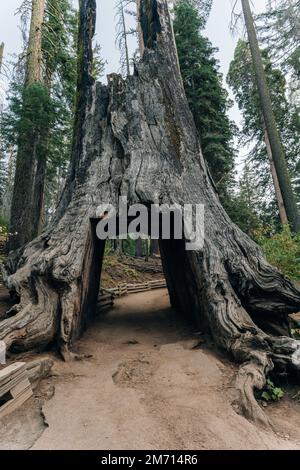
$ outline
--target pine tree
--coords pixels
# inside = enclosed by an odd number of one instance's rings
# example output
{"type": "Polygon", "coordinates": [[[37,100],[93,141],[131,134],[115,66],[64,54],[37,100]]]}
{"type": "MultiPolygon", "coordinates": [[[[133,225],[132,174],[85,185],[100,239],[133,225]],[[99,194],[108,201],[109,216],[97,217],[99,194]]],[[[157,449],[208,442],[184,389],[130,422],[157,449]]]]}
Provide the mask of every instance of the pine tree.
{"type": "MultiPolygon", "coordinates": [[[[243,124],[241,134],[241,145],[251,145],[249,156],[249,165],[254,166],[259,169],[258,173],[261,187],[267,192],[267,197],[272,202],[274,191],[271,187],[270,178],[270,167],[268,163],[268,157],[272,157],[260,104],[260,100],[256,83],[250,48],[247,42],[240,40],[236,47],[233,61],[231,63],[227,79],[228,83],[234,92],[235,98],[243,115],[243,124]]],[[[273,66],[267,50],[261,51],[267,81],[277,124],[280,132],[290,172],[294,178],[300,154],[300,133],[299,118],[297,108],[287,101],[287,83],[284,75],[281,70],[273,66]]],[[[275,187],[278,184],[276,171],[274,175],[274,165],[271,161],[271,169],[275,187]]],[[[282,217],[281,222],[285,223],[286,219],[282,217]]]]}
{"type": "Polygon", "coordinates": [[[28,61],[23,68],[19,67],[18,77],[11,84],[8,100],[9,104],[2,118],[1,135],[7,154],[11,154],[11,148],[17,148],[18,152],[14,190],[11,212],[11,232],[18,235],[10,239],[10,249],[20,247],[40,232],[50,213],[54,210],[65,179],[70,153],[71,146],[74,102],[75,98],[77,57],[76,56],[78,13],[72,8],[70,0],[48,0],[44,11],[39,38],[41,51],[39,62],[40,71],[39,80],[27,85],[28,61]],[[21,170],[26,165],[30,166],[32,172],[31,179],[25,180],[21,170]],[[19,180],[21,181],[21,187],[25,186],[26,196],[23,200],[19,180]]]}
{"type": "Polygon", "coordinates": [[[288,69],[292,69],[295,75],[300,78],[300,0],[268,0],[267,5],[267,11],[257,17],[258,30],[262,41],[267,47],[271,57],[288,69]]]}
{"type": "Polygon", "coordinates": [[[4,50],[4,45],[3,41],[0,45],[0,75],[2,71],[2,69],[3,56],[4,50]]]}
{"type": "Polygon", "coordinates": [[[214,56],[216,50],[202,32],[208,16],[207,10],[202,14],[189,0],[180,0],[175,7],[174,28],[181,72],[187,97],[200,137],[204,156],[208,164],[220,195],[224,199],[230,181],[234,163],[233,134],[233,127],[227,115],[229,104],[227,93],[222,86],[222,77],[218,70],[218,63],[214,56]]]}
{"type": "MultiPolygon", "coordinates": [[[[1,135],[0,138],[0,198],[1,206],[3,201],[3,196],[5,189],[5,182],[6,176],[5,165],[3,157],[3,154],[1,142],[1,135]]],[[[1,80],[1,76],[3,59],[4,51],[4,43],[0,43],[0,80],[1,80]]],[[[3,99],[1,85],[1,81],[0,82],[0,113],[2,113],[3,105],[3,99]]],[[[3,221],[0,222],[3,223],[3,221]]]]}
{"type": "Polygon", "coordinates": [[[17,249],[34,238],[38,232],[38,228],[30,222],[33,215],[33,190],[35,183],[35,175],[38,159],[38,155],[42,155],[46,150],[45,144],[46,136],[45,130],[49,127],[48,117],[50,100],[48,91],[43,83],[42,70],[42,31],[45,9],[45,0],[32,0],[30,29],[26,57],[25,77],[22,95],[22,105],[18,130],[18,149],[14,187],[12,202],[10,226],[11,237],[9,243],[9,249],[17,249]]]}
{"type": "Polygon", "coordinates": [[[284,151],[278,130],[274,113],[268,85],[259,47],[249,0],[241,0],[251,53],[253,65],[255,72],[255,77],[260,99],[260,103],[265,124],[269,139],[278,178],[287,215],[292,228],[296,232],[300,231],[300,217],[296,201],[287,167],[284,151]]]}

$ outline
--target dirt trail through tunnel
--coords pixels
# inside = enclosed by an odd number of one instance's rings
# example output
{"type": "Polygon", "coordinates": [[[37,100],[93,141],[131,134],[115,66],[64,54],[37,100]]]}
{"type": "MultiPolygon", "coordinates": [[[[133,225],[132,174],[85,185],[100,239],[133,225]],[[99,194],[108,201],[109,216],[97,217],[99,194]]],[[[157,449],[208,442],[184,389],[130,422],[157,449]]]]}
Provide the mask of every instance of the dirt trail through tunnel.
{"type": "MultiPolygon", "coordinates": [[[[26,444],[34,449],[219,449],[300,449],[300,418],[289,402],[278,405],[270,412],[281,435],[260,430],[237,414],[232,407],[235,368],[226,359],[219,357],[205,345],[199,349],[193,349],[192,333],[182,319],[175,316],[169,305],[169,298],[166,290],[159,290],[126,297],[118,300],[114,309],[104,316],[100,316],[79,343],[79,353],[93,356],[83,361],[71,363],[56,362],[52,381],[56,389],[54,397],[44,405],[43,412],[48,426],[42,433],[40,427],[33,442],[26,444]]],[[[18,442],[18,447],[22,449],[22,439],[28,431],[28,420],[12,434],[11,422],[6,421],[7,433],[0,433],[1,447],[14,448],[13,434],[18,442]],[[5,435],[10,436],[11,441],[5,445],[5,435]]],[[[31,421],[31,431],[34,426],[31,421]]]]}

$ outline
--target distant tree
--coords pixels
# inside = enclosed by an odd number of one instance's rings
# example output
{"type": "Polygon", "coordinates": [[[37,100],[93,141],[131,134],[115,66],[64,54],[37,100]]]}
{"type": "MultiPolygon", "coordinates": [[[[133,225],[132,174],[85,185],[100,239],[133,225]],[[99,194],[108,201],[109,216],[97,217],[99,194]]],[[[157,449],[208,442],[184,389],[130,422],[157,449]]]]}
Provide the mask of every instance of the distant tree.
{"type": "Polygon", "coordinates": [[[276,170],[287,216],[293,230],[296,232],[300,231],[300,217],[288,170],[284,151],[273,110],[271,98],[258,42],[249,0],[241,0],[251,53],[253,65],[255,72],[255,77],[259,95],[261,109],[269,140],[276,170]]]}
{"type": "Polygon", "coordinates": [[[187,0],[181,0],[176,3],[175,10],[174,28],[181,72],[186,93],[202,143],[202,149],[218,190],[222,198],[226,198],[226,189],[230,183],[234,164],[235,152],[233,146],[233,126],[226,114],[230,104],[226,90],[222,87],[222,77],[218,69],[218,63],[214,55],[216,50],[202,32],[207,20],[211,2],[197,2],[198,8],[191,2],[187,0]],[[199,10],[199,5],[205,3],[205,11],[199,10]]]}
{"type": "Polygon", "coordinates": [[[226,201],[225,207],[233,220],[239,227],[253,239],[257,238],[266,222],[263,217],[261,199],[257,186],[256,171],[247,164],[245,164],[237,188],[226,201]]]}
{"type": "Polygon", "coordinates": [[[31,11],[31,20],[28,43],[26,54],[26,61],[24,85],[22,93],[22,105],[20,111],[20,119],[18,125],[18,150],[16,164],[16,169],[11,212],[10,229],[11,235],[9,249],[17,249],[35,237],[38,233],[39,227],[31,222],[32,216],[35,220],[37,215],[33,213],[33,196],[35,183],[37,163],[40,155],[45,153],[46,130],[49,126],[49,114],[50,98],[49,93],[43,82],[42,55],[42,32],[45,10],[45,0],[32,0],[31,11]]]}
{"type": "Polygon", "coordinates": [[[257,24],[260,38],[267,47],[271,58],[275,61],[280,63],[285,67],[293,70],[294,74],[300,79],[300,0],[268,0],[267,5],[267,11],[257,16],[257,24]]]}
{"type": "MultiPolygon", "coordinates": [[[[70,0],[48,0],[41,11],[41,4],[33,2],[35,8],[39,7],[38,47],[40,52],[33,66],[30,50],[33,39],[32,29],[36,31],[36,13],[32,12],[28,44],[26,40],[25,64],[19,59],[16,73],[10,87],[8,98],[8,106],[2,116],[1,139],[7,155],[13,155],[13,149],[17,149],[15,180],[11,208],[11,233],[10,248],[14,249],[29,241],[40,232],[47,219],[57,204],[58,196],[63,186],[70,157],[73,121],[73,113],[75,94],[77,58],[76,54],[78,13],[72,8],[70,0]],[[35,67],[39,68],[39,75],[34,75],[35,67]]],[[[7,215],[10,185],[8,180],[4,211],[7,215]]],[[[16,159],[11,158],[11,167],[16,159]]]]}
{"type": "Polygon", "coordinates": [[[116,42],[121,54],[121,71],[124,76],[130,75],[131,70],[131,66],[133,62],[134,58],[130,56],[129,46],[128,41],[129,37],[133,35],[137,37],[139,44],[140,53],[142,54],[143,50],[142,42],[141,33],[138,22],[139,12],[139,0],[118,0],[116,7],[117,25],[116,29],[117,33],[116,42]],[[127,17],[131,16],[135,17],[136,27],[127,27],[127,17]]]}
{"type": "MultiPolygon", "coordinates": [[[[232,89],[239,107],[243,115],[243,124],[240,136],[241,145],[251,145],[249,157],[249,164],[259,169],[258,173],[260,184],[266,191],[270,186],[270,178],[272,174],[278,205],[281,206],[282,197],[272,157],[271,149],[262,113],[249,44],[241,39],[236,47],[233,61],[231,63],[227,79],[228,83],[232,89]]],[[[272,65],[267,50],[263,50],[261,53],[276,120],[281,136],[291,175],[295,178],[300,156],[300,126],[298,109],[287,101],[287,84],[284,74],[277,68],[272,65]]],[[[286,223],[286,217],[281,216],[282,223],[286,223]]],[[[270,195],[275,194],[272,190],[270,195]]]]}
{"type": "Polygon", "coordinates": [[[3,56],[4,50],[4,45],[3,41],[0,45],[0,75],[2,71],[2,69],[3,56]]]}

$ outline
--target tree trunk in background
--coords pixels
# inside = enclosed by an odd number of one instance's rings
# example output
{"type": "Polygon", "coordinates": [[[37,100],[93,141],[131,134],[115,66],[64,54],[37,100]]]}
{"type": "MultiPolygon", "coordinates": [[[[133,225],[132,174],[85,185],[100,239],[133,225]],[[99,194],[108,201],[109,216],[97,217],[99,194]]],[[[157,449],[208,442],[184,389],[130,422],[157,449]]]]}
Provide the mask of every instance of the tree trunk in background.
{"type": "Polygon", "coordinates": [[[122,28],[123,26],[124,38],[125,56],[126,65],[127,75],[128,77],[130,74],[130,64],[129,53],[127,35],[127,31],[125,17],[123,3],[123,1],[122,1],[120,6],[121,10],[122,28]]]}
{"type": "Polygon", "coordinates": [[[3,57],[4,51],[4,45],[3,41],[0,45],[0,74],[2,70],[3,57]]]}
{"type": "Polygon", "coordinates": [[[140,8],[141,0],[136,0],[137,10],[137,18],[138,22],[137,26],[138,36],[139,49],[140,53],[140,57],[142,57],[144,53],[145,48],[144,45],[143,34],[140,19],[140,8]]]}
{"type": "Polygon", "coordinates": [[[138,257],[142,257],[143,255],[143,240],[140,238],[138,238],[135,243],[135,256],[138,257]]]}
{"type": "Polygon", "coordinates": [[[262,111],[267,130],[275,166],[282,195],[287,216],[290,224],[293,231],[300,232],[300,217],[290,178],[288,172],[287,165],[283,148],[277,127],[266,77],[253,20],[252,13],[250,7],[249,0],[241,0],[242,4],[245,21],[251,52],[256,77],[256,81],[259,93],[262,111]]]}
{"type": "Polygon", "coordinates": [[[159,255],[159,240],[153,239],[151,239],[150,244],[150,256],[157,255],[159,255]]]}
{"type": "Polygon", "coordinates": [[[288,224],[288,220],[284,204],[280,187],[276,170],[273,158],[272,151],[267,131],[265,129],[265,140],[267,151],[268,158],[270,163],[270,167],[272,176],[276,199],[279,211],[280,220],[282,225],[284,225],[288,224]]]}
{"type": "MultiPolygon", "coordinates": [[[[34,197],[35,177],[36,170],[39,164],[38,159],[39,152],[38,150],[44,138],[42,135],[36,135],[35,131],[26,131],[27,122],[20,123],[24,125],[23,134],[19,134],[15,177],[11,211],[10,230],[11,235],[8,244],[8,250],[16,250],[34,238],[38,233],[39,225],[39,221],[35,211],[34,197]]],[[[42,26],[44,18],[45,4],[45,0],[32,0],[32,6],[30,30],[27,54],[27,58],[23,96],[23,112],[26,113],[26,107],[28,107],[26,100],[30,99],[27,94],[33,85],[42,82],[42,26]]]]}
{"type": "MultiPolygon", "coordinates": [[[[31,221],[33,229],[33,238],[41,234],[42,231],[45,224],[45,189],[49,148],[50,125],[43,127],[40,137],[40,141],[42,144],[36,160],[34,175],[32,206],[33,207],[31,221]]],[[[47,90],[51,93],[53,75],[54,71],[48,69],[48,76],[44,78],[44,83],[47,90]]]]}
{"type": "Polygon", "coordinates": [[[45,0],[32,0],[31,20],[28,45],[27,54],[27,58],[25,78],[25,86],[33,83],[42,81],[42,25],[44,20],[45,6],[45,0]]]}
{"type": "Polygon", "coordinates": [[[109,75],[107,87],[90,79],[96,6],[95,0],[82,0],[80,4],[81,71],[75,140],[73,158],[69,180],[55,218],[39,238],[27,245],[20,258],[10,256],[7,261],[5,281],[9,289],[20,297],[20,302],[10,311],[12,317],[0,322],[0,337],[9,349],[24,350],[56,344],[65,359],[73,358],[70,349],[95,315],[105,243],[96,237],[96,223],[106,212],[107,204],[118,208],[119,196],[127,196],[129,205],[139,203],[148,206],[152,204],[203,204],[205,208],[205,231],[204,244],[194,251],[187,251],[185,245],[189,240],[160,240],[160,248],[164,270],[173,307],[192,322],[197,329],[210,334],[216,347],[228,352],[240,365],[236,386],[236,407],[249,418],[266,425],[268,420],[254,398],[254,389],[264,387],[269,372],[298,374],[300,370],[300,343],[290,337],[289,314],[300,311],[300,289],[268,263],[260,248],[231,221],[220,203],[202,155],[199,139],[182,84],[178,67],[170,17],[166,0],[143,0],[141,7],[141,21],[146,48],[142,59],[136,66],[136,74],[124,80],[117,74],[109,75]]]}

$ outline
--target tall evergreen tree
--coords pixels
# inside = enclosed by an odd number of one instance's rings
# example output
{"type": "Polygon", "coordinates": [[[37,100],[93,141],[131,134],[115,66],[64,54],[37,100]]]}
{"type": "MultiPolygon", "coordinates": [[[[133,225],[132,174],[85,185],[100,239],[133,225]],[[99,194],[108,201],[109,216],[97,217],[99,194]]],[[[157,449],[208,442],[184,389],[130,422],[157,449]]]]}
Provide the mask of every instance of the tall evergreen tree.
{"type": "MultiPolygon", "coordinates": [[[[233,61],[231,63],[227,79],[228,83],[231,87],[243,116],[243,124],[241,134],[241,145],[251,145],[248,164],[260,169],[258,173],[260,184],[264,189],[271,188],[267,193],[268,200],[272,201],[274,192],[271,187],[270,178],[270,164],[276,193],[281,189],[275,187],[278,185],[277,176],[273,162],[268,163],[268,159],[273,160],[264,123],[252,59],[248,42],[240,40],[236,47],[233,61]]],[[[300,124],[297,108],[287,101],[287,83],[284,75],[281,70],[273,66],[267,50],[262,50],[262,57],[266,76],[276,120],[281,136],[291,175],[295,178],[300,156],[300,124]]],[[[280,218],[284,224],[286,219],[280,218]]],[[[280,205],[280,198],[276,197],[280,205]]]]}
{"type": "Polygon", "coordinates": [[[257,19],[258,30],[260,34],[260,38],[267,47],[270,54],[271,58],[279,62],[285,67],[292,70],[296,76],[300,79],[300,0],[268,0],[267,5],[267,11],[259,15],[257,19]]]}
{"type": "Polygon", "coordinates": [[[277,173],[281,191],[287,215],[292,228],[296,232],[300,231],[300,216],[287,167],[285,156],[273,109],[268,85],[259,47],[249,0],[241,0],[251,53],[258,91],[260,99],[260,103],[264,120],[270,143],[272,153],[277,173]]]}
{"type": "MultiPolygon", "coordinates": [[[[186,93],[202,143],[202,149],[220,195],[224,199],[231,176],[234,163],[233,134],[233,126],[227,115],[229,104],[226,90],[222,86],[222,77],[218,69],[218,64],[214,55],[216,50],[202,32],[205,26],[208,15],[207,7],[202,14],[194,3],[187,0],[180,0],[175,7],[174,29],[182,77],[186,93]]],[[[209,3],[205,2],[206,8],[209,3]]]]}
{"type": "MultiPolygon", "coordinates": [[[[53,209],[57,201],[57,194],[63,183],[70,154],[76,79],[76,42],[78,13],[73,9],[70,0],[48,0],[44,6],[43,17],[40,10],[39,43],[40,53],[38,61],[39,75],[28,82],[28,67],[34,68],[27,59],[23,76],[12,83],[9,96],[9,105],[2,119],[2,139],[8,155],[13,147],[17,148],[17,156],[15,180],[11,209],[11,239],[8,248],[15,249],[29,241],[40,232],[45,221],[45,213],[53,209]],[[25,167],[27,171],[22,171],[25,167]]],[[[30,51],[32,28],[36,29],[32,16],[28,45],[30,51]]],[[[22,67],[19,76],[23,73],[22,67]]],[[[33,1],[32,6],[37,5],[33,1]]]]}
{"type": "Polygon", "coordinates": [[[1,75],[2,67],[3,57],[4,49],[4,45],[3,41],[0,45],[0,73],[1,75]]]}
{"type": "Polygon", "coordinates": [[[9,249],[19,248],[38,234],[38,228],[31,223],[33,212],[33,189],[38,159],[38,155],[42,155],[46,151],[45,142],[46,135],[45,131],[49,126],[48,120],[50,99],[48,91],[43,83],[42,58],[42,31],[45,9],[45,0],[32,0],[31,9],[31,20],[26,57],[25,77],[22,95],[22,103],[20,119],[18,130],[18,149],[14,187],[12,202],[10,226],[11,237],[9,243],[9,249]]]}

